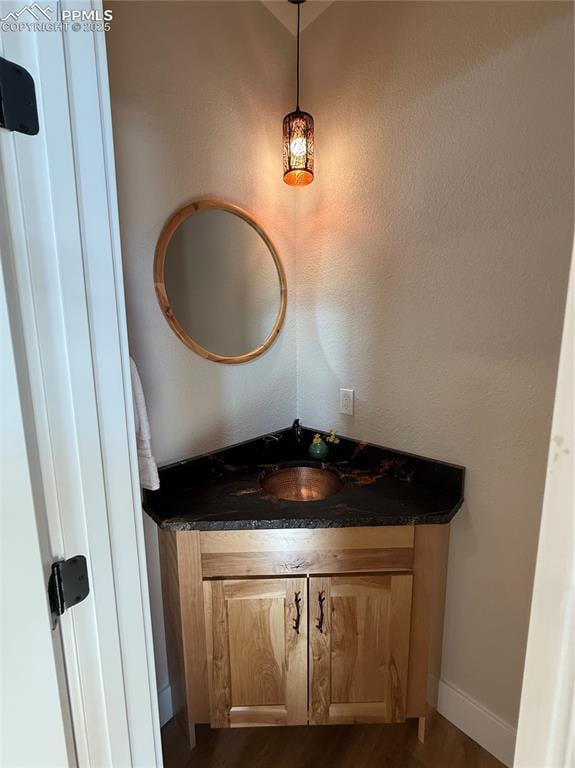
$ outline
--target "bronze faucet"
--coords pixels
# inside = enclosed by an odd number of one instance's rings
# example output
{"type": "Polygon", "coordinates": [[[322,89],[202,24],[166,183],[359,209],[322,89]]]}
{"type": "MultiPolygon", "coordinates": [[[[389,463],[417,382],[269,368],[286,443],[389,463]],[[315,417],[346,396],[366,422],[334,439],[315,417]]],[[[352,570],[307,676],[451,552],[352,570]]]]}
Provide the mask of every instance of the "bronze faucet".
{"type": "Polygon", "coordinates": [[[303,437],[303,430],[300,424],[299,419],[295,419],[293,423],[292,428],[293,433],[296,444],[301,444],[303,437]]]}

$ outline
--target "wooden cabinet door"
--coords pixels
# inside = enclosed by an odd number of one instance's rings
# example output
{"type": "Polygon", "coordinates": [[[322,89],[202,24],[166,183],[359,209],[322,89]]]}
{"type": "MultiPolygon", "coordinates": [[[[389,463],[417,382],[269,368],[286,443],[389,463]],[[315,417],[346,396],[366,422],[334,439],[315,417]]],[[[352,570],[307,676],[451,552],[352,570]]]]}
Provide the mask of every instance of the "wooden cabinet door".
{"type": "Polygon", "coordinates": [[[412,576],[408,574],[396,575],[382,575],[315,577],[310,580],[310,712],[310,724],[345,723],[383,723],[402,722],[405,718],[411,609],[412,576]]]}
{"type": "Polygon", "coordinates": [[[204,581],[204,594],[211,723],[212,727],[239,727],[243,726],[307,724],[307,580],[303,578],[262,579],[204,581]]]}

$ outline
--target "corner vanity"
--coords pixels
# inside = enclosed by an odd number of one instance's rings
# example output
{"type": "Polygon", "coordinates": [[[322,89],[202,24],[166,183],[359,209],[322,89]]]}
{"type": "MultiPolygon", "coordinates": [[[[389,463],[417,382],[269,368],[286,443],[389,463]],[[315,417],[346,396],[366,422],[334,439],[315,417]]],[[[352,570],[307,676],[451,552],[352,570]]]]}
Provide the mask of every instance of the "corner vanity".
{"type": "Polygon", "coordinates": [[[403,722],[406,718],[419,718],[419,738],[424,740],[427,709],[436,705],[440,667],[450,521],[463,502],[464,468],[346,439],[330,447],[330,455],[323,463],[310,461],[307,452],[315,431],[289,428],[218,452],[174,464],[161,470],[161,490],[145,493],[144,508],[158,524],[168,659],[172,685],[180,688],[184,715],[192,745],[197,722],[219,727],[403,722]]]}
{"type": "MultiPolygon", "coordinates": [[[[214,727],[403,722],[407,718],[419,718],[419,737],[424,739],[427,705],[435,706],[439,679],[450,520],[463,502],[464,468],[301,428],[298,421],[290,428],[161,469],[159,490],[145,492],[144,508],[160,527],[159,540],[167,647],[172,692],[181,708],[192,745],[195,723],[209,723],[214,727]]],[[[286,316],[287,282],[281,258],[260,223],[234,203],[211,199],[192,201],[171,215],[158,240],[154,263],[154,284],[161,310],[172,331],[191,350],[212,363],[241,364],[263,355],[276,341],[286,316]]]]}

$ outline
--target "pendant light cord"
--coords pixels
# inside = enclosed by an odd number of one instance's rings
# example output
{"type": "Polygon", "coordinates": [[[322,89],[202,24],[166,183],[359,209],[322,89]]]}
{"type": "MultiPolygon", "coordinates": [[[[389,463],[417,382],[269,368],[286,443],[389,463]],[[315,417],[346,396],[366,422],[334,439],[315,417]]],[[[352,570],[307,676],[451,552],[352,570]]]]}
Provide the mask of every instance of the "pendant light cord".
{"type": "Polygon", "coordinates": [[[297,67],[296,84],[297,82],[296,91],[296,106],[297,111],[300,111],[299,99],[300,93],[300,13],[301,3],[297,2],[297,67]]]}

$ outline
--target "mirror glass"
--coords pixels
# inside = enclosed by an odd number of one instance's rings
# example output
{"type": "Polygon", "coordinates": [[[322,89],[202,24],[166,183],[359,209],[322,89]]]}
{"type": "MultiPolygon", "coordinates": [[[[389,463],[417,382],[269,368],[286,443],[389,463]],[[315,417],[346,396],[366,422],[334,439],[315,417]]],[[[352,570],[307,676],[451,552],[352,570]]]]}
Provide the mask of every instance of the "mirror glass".
{"type": "Polygon", "coordinates": [[[158,293],[162,307],[170,325],[187,345],[203,356],[221,362],[241,362],[261,354],[277,337],[285,311],[285,280],[279,259],[268,237],[248,215],[236,208],[204,207],[201,203],[183,210],[169,221],[159,242],[156,260],[163,253],[163,275],[156,275],[156,290],[159,282],[164,284],[158,293]]]}

